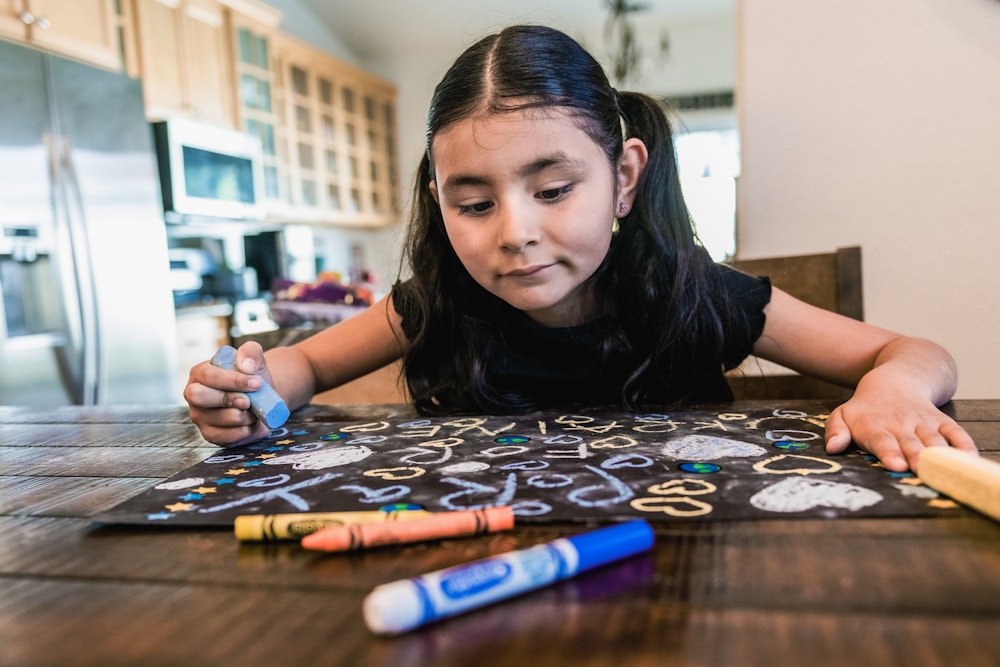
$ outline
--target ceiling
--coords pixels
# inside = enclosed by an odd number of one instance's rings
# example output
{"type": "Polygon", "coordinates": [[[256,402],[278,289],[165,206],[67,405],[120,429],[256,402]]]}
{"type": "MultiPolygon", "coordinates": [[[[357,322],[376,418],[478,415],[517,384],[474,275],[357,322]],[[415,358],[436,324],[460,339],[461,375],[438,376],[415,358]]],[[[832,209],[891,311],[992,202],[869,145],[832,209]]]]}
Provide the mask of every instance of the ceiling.
{"type": "MultiPolygon", "coordinates": [[[[477,37],[511,23],[542,23],[561,29],[577,38],[600,33],[608,16],[607,0],[336,0],[299,0],[299,4],[307,8],[357,56],[368,61],[393,60],[416,52],[443,51],[454,53],[469,44],[477,37]]],[[[655,24],[663,27],[678,22],[734,15],[736,0],[634,0],[645,8],[633,15],[635,25],[655,24]]]]}

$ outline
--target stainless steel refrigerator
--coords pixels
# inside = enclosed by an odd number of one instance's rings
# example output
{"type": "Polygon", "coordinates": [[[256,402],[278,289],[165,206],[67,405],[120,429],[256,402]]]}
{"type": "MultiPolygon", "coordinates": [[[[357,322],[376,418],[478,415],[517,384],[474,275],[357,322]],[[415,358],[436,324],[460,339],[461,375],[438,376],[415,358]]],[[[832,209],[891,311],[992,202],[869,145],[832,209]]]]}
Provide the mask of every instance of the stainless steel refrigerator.
{"type": "Polygon", "coordinates": [[[145,120],[140,81],[0,40],[0,338],[0,405],[56,406],[70,404],[176,404],[182,401],[176,379],[177,344],[165,224],[150,126],[145,120]]]}

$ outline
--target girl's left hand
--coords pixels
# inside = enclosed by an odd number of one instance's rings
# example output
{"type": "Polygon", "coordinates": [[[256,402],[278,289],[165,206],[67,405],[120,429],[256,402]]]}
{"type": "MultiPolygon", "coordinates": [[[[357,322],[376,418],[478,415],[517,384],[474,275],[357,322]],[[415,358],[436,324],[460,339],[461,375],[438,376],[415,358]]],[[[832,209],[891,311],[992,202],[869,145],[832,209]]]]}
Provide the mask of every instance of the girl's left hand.
{"type": "Polygon", "coordinates": [[[826,422],[826,451],[831,454],[842,453],[853,442],[877,457],[886,468],[894,472],[917,471],[919,456],[925,447],[950,446],[973,453],[978,453],[977,447],[969,434],[953,420],[928,401],[909,397],[866,396],[857,394],[832,411],[826,422]]]}

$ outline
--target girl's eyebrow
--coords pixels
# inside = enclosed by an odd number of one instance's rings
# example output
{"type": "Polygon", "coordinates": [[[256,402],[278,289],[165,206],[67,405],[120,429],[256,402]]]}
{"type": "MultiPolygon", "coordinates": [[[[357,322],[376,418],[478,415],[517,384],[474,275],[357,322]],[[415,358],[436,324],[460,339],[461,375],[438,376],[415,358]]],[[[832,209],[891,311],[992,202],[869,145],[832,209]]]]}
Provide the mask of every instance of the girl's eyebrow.
{"type": "Polygon", "coordinates": [[[521,167],[517,172],[518,177],[525,177],[534,175],[552,167],[579,169],[583,167],[583,162],[572,158],[560,151],[548,156],[544,156],[521,167]]]}
{"type": "MultiPolygon", "coordinates": [[[[517,177],[523,178],[532,176],[551,168],[562,168],[576,170],[583,170],[585,166],[582,161],[574,159],[560,151],[553,154],[541,157],[519,168],[516,172],[517,177]]],[[[471,174],[456,174],[448,177],[441,189],[443,193],[449,193],[466,186],[490,185],[494,180],[486,176],[471,174]]]]}

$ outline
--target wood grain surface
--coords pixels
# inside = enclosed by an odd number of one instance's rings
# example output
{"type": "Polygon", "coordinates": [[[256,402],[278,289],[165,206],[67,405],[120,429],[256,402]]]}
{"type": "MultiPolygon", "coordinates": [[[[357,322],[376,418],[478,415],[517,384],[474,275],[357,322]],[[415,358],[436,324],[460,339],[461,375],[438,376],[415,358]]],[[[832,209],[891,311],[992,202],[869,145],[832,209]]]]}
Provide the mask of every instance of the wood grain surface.
{"type": "MultiPolygon", "coordinates": [[[[61,409],[43,413],[19,408],[0,409],[0,665],[350,665],[534,665],[996,665],[1000,654],[1000,525],[971,511],[953,518],[731,521],[657,524],[653,552],[580,575],[574,579],[394,638],[377,638],[363,626],[361,600],[375,585],[580,532],[580,525],[518,526],[511,532],[339,555],[308,552],[295,544],[240,544],[229,530],[175,530],[99,527],[90,519],[217,451],[200,437],[181,409],[61,409]]],[[[973,433],[984,455],[1000,461],[1000,401],[958,401],[945,408],[973,433]]],[[[309,406],[292,417],[305,423],[407,415],[409,406],[309,406]]]]}

